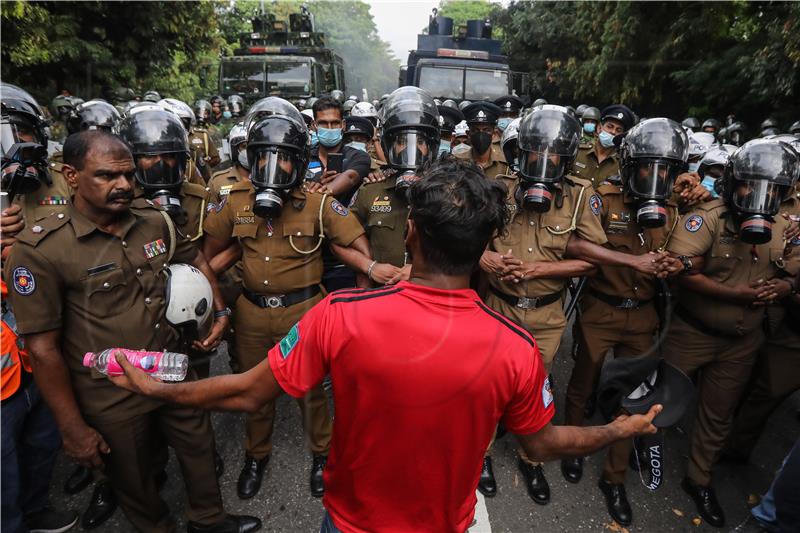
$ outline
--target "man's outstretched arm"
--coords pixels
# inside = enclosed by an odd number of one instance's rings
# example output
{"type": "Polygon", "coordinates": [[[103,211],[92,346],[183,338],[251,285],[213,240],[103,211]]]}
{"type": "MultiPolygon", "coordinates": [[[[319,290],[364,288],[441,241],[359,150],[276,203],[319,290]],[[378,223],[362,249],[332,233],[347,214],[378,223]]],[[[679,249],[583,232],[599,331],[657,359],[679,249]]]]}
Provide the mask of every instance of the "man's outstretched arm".
{"type": "Polygon", "coordinates": [[[266,355],[263,361],[245,373],[220,376],[191,382],[173,383],[165,383],[151,378],[148,374],[132,365],[119,351],[115,356],[126,374],[119,376],[109,376],[110,380],[116,385],[136,393],[173,403],[206,409],[255,412],[270,400],[275,398],[283,392],[275,378],[266,355]]]}
{"type": "Polygon", "coordinates": [[[525,435],[518,435],[518,439],[530,460],[543,462],[557,459],[587,455],[619,440],[639,435],[656,433],[657,428],[652,425],[652,420],[662,409],[662,405],[654,405],[646,415],[623,415],[618,417],[610,423],[602,426],[579,427],[575,426],[554,426],[549,423],[536,433],[525,435]]]}

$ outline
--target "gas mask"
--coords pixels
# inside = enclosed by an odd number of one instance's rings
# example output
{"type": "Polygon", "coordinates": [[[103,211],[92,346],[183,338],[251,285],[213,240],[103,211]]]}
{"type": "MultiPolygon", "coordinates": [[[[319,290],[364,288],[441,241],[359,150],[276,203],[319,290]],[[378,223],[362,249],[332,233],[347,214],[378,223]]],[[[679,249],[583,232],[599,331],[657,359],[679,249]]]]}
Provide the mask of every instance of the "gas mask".
{"type": "Polygon", "coordinates": [[[684,163],[668,159],[660,159],[636,158],[624,171],[625,178],[628,191],[634,198],[637,204],[636,219],[638,224],[645,228],[654,228],[664,226],[668,218],[666,204],[672,194],[672,189],[676,178],[684,170],[684,163]]]}
{"type": "Polygon", "coordinates": [[[567,158],[556,154],[551,154],[547,151],[539,152],[520,150],[519,172],[520,176],[520,182],[517,201],[520,207],[537,212],[546,212],[550,210],[557,186],[561,181],[566,171],[567,158]]]}
{"type": "Polygon", "coordinates": [[[439,142],[438,136],[431,135],[427,130],[401,129],[384,134],[383,145],[388,165],[395,170],[414,172],[427,162],[433,160],[438,156],[439,142]]]}
{"type": "Polygon", "coordinates": [[[47,168],[47,148],[39,140],[31,127],[26,123],[14,117],[3,116],[0,126],[0,157],[2,161],[2,189],[8,192],[12,200],[15,195],[29,193],[38,189],[42,182],[52,184],[47,168]]]}
{"type": "Polygon", "coordinates": [[[788,188],[768,180],[759,179],[733,180],[733,190],[731,196],[732,208],[734,212],[734,219],[738,225],[740,239],[746,243],[756,245],[767,243],[772,239],[772,226],[774,222],[774,216],[778,213],[781,201],[785,198],[788,188]]]}
{"type": "Polygon", "coordinates": [[[148,166],[144,159],[150,159],[148,155],[136,156],[137,167],[136,174],[136,181],[143,189],[147,197],[166,211],[177,224],[184,224],[188,216],[182,206],[180,194],[188,162],[188,153],[167,153],[159,155],[161,159],[148,166]]]}
{"type": "Polygon", "coordinates": [[[299,180],[299,170],[301,166],[299,159],[293,152],[282,148],[267,146],[253,152],[253,163],[250,170],[250,177],[255,189],[255,199],[253,207],[254,214],[262,218],[275,218],[279,217],[289,193],[299,180]]]}

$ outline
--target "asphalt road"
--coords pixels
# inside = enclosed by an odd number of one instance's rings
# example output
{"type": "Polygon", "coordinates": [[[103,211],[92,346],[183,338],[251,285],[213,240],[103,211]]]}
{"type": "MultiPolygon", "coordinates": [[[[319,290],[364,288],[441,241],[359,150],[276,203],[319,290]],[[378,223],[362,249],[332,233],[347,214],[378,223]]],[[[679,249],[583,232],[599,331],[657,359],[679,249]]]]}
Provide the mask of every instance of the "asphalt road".
{"type": "MultiPolygon", "coordinates": [[[[221,485],[226,509],[231,513],[256,515],[264,521],[264,532],[318,532],[323,514],[321,501],[310,496],[308,482],[311,457],[305,444],[297,404],[285,395],[278,402],[273,454],[260,492],[253,500],[243,501],[236,496],[236,482],[242,459],[243,415],[233,413],[214,413],[213,418],[218,448],[226,463],[221,485]]],[[[538,506],[529,499],[516,465],[515,442],[511,434],[495,443],[493,457],[499,491],[497,496],[485,501],[489,524],[481,522],[472,531],[515,532],[584,532],[626,531],[610,520],[597,484],[605,457],[603,451],[586,459],[583,480],[577,485],[568,484],[561,475],[558,462],[548,463],[545,468],[552,492],[551,504],[538,506]]],[[[795,394],[772,416],[756,451],[753,463],[745,467],[719,466],[715,474],[717,494],[727,513],[727,525],[722,531],[757,532],[761,529],[749,518],[748,495],[764,492],[785,455],[799,435],[800,394],[795,394]]],[[[679,486],[685,470],[691,416],[686,416],[684,421],[666,433],[664,483],[656,492],[650,492],[638,481],[636,472],[629,472],[626,485],[634,516],[633,525],[626,529],[630,532],[691,532],[721,531],[704,524],[695,525],[697,515],[692,502],[679,486]]],[[[56,506],[82,512],[88,503],[91,488],[75,496],[66,496],[61,488],[73,465],[62,456],[58,462],[52,483],[51,502],[56,506]]],[[[183,481],[174,456],[168,466],[169,481],[161,493],[179,522],[179,531],[185,530],[183,481]]],[[[566,384],[573,364],[568,351],[571,341],[566,336],[554,368],[557,413],[555,423],[561,423],[566,384]]],[[[129,532],[134,530],[120,509],[98,531],[129,532]]],[[[227,372],[227,354],[223,353],[214,359],[213,372],[217,374],[227,372]]],[[[596,414],[595,423],[601,422],[596,414]]]]}

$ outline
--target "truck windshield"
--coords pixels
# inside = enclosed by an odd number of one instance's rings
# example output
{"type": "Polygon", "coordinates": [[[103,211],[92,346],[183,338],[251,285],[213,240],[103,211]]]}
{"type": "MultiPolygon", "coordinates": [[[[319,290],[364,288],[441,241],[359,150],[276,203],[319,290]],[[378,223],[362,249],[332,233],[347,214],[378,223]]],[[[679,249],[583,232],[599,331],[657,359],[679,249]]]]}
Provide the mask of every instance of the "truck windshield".
{"type": "Polygon", "coordinates": [[[265,77],[263,62],[225,62],[222,66],[222,86],[224,94],[239,94],[244,95],[263,94],[265,77]]]}
{"type": "Polygon", "coordinates": [[[480,70],[466,69],[465,93],[464,99],[472,101],[485,100],[494,100],[498,98],[509,94],[508,72],[500,70],[480,70]]]}
{"type": "Polygon", "coordinates": [[[280,95],[289,93],[294,94],[310,94],[311,90],[311,67],[309,62],[269,62],[267,65],[267,72],[268,93],[272,95],[280,95]]]}
{"type": "Polygon", "coordinates": [[[420,70],[419,79],[419,87],[425,90],[435,98],[477,101],[482,100],[492,100],[509,94],[508,72],[501,70],[487,70],[458,67],[422,66],[420,70]]]}
{"type": "Polygon", "coordinates": [[[419,87],[427,92],[435,98],[463,100],[463,69],[442,67],[425,66],[420,69],[419,80],[419,87]]]}

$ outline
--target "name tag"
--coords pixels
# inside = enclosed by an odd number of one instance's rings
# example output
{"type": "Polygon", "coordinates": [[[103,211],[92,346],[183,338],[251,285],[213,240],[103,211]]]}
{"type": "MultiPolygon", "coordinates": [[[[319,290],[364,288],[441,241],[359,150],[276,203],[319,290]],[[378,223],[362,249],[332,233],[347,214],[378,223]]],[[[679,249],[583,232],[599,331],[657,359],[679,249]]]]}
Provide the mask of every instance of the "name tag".
{"type": "Polygon", "coordinates": [[[95,266],[87,269],[87,275],[90,276],[96,275],[105,272],[118,268],[116,262],[107,263],[102,265],[95,266]]]}
{"type": "Polygon", "coordinates": [[[235,225],[255,224],[255,217],[253,213],[247,212],[237,213],[234,220],[235,225]]]}

